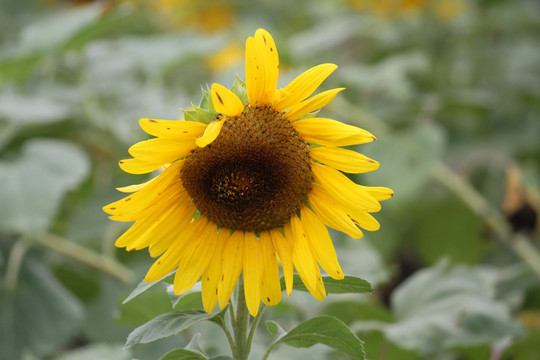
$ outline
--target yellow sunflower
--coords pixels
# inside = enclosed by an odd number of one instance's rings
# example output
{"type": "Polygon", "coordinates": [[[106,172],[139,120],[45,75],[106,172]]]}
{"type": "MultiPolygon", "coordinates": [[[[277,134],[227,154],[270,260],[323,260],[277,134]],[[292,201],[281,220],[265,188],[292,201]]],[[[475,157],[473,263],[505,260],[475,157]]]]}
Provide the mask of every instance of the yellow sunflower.
{"type": "Polygon", "coordinates": [[[362,173],[378,169],[378,163],[354,151],[341,147],[371,142],[376,138],[365,130],[330,119],[313,117],[309,114],[327,105],[343,88],[324,91],[309,97],[338,66],[331,64],[322,64],[303,73],[284,88],[277,89],[279,62],[274,40],[267,31],[260,29],[246,41],[245,87],[233,85],[233,91],[214,83],[209,94],[199,109],[185,112],[187,120],[178,121],[170,120],[140,119],[141,128],[155,138],[137,143],[128,149],[133,158],[120,161],[120,167],[126,172],[136,174],[147,173],[165,167],[164,171],[148,182],[119,189],[132,194],[103,208],[113,220],[135,222],[116,242],[116,246],[135,251],[148,247],[151,257],[160,257],[150,268],[144,280],[150,282],[160,279],[175,270],[174,289],[176,294],[186,293],[201,277],[203,305],[206,311],[211,312],[218,301],[221,308],[226,305],[239,278],[243,272],[245,299],[249,312],[255,317],[261,302],[274,306],[282,299],[277,258],[281,261],[288,296],[292,292],[294,268],[314,298],[322,300],[326,294],[319,266],[332,278],[344,278],[326,225],[356,238],[363,236],[360,228],[377,231],[379,224],[369,213],[381,210],[379,202],[393,196],[392,190],[382,187],[369,187],[356,184],[341,172],[362,173]]]}

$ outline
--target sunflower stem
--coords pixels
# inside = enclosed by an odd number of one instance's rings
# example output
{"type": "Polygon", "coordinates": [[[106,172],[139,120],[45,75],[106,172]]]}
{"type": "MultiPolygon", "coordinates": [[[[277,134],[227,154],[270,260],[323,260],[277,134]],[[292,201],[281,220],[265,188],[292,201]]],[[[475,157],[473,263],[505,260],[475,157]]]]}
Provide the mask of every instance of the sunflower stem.
{"type": "Polygon", "coordinates": [[[266,305],[263,304],[259,309],[258,313],[254,319],[251,325],[247,340],[247,346],[248,354],[251,350],[251,348],[254,335],[266,306],[266,305]]]}
{"type": "Polygon", "coordinates": [[[244,291],[244,287],[243,276],[239,280],[237,290],[236,309],[235,322],[233,322],[235,343],[237,351],[237,360],[247,360],[249,356],[249,352],[250,350],[247,345],[247,337],[249,322],[249,314],[245,300],[244,291]]]}

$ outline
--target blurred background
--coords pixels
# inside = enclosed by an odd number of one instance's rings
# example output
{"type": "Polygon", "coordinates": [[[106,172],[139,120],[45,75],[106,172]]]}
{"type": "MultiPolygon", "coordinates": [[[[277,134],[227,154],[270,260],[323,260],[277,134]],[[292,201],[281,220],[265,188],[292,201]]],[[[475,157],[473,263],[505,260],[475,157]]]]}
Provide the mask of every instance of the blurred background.
{"type": "MultiPolygon", "coordinates": [[[[299,321],[320,314],[328,314],[344,320],[364,341],[371,360],[445,359],[540,360],[540,268],[538,222],[540,178],[540,2],[533,0],[317,0],[199,1],[193,0],[119,1],[3,0],[0,11],[0,359],[101,360],[157,359],[172,348],[185,346],[192,339],[210,355],[228,354],[226,341],[214,325],[199,325],[188,333],[122,350],[127,335],[137,326],[171,309],[201,307],[197,289],[181,299],[170,297],[162,283],[122,306],[122,302],[142,279],[153,260],[146,251],[128,253],[114,247],[114,241],[129,225],[110,221],[100,208],[123,196],[113,188],[141,182],[149,177],[124,174],[116,165],[132,143],[148,138],[137,125],[140,117],[179,119],[183,110],[201,101],[201,90],[216,81],[231,87],[237,74],[243,79],[244,40],[262,26],[274,36],[280,55],[280,87],[311,66],[329,61],[340,66],[321,88],[347,87],[320,115],[365,128],[380,140],[355,148],[382,163],[378,171],[355,178],[360,183],[394,188],[395,195],[376,216],[382,229],[356,240],[336,232],[331,232],[345,273],[365,278],[375,286],[375,293],[365,296],[333,295],[321,303],[300,292],[266,311],[265,319],[275,319],[287,330],[299,321]]],[[[346,359],[322,345],[300,350],[282,345],[269,359],[346,359]]],[[[262,327],[254,345],[253,358],[260,358],[269,339],[262,327]]]]}

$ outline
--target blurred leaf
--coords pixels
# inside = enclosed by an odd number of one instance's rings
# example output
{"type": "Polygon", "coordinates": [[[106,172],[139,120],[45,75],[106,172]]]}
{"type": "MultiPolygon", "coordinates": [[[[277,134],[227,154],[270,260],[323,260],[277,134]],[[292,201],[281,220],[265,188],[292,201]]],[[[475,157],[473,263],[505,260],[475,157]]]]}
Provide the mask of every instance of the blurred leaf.
{"type": "Polygon", "coordinates": [[[388,341],[380,331],[360,331],[356,333],[361,337],[365,345],[365,351],[369,359],[377,359],[382,354],[384,354],[384,359],[389,360],[415,360],[426,359],[421,357],[413,350],[402,348],[388,341]]]}
{"type": "Polygon", "coordinates": [[[282,343],[295,347],[310,347],[318,343],[324,344],[335,349],[346,353],[356,359],[365,359],[366,355],[364,351],[364,344],[342,321],[330,316],[320,316],[308,320],[300,324],[289,332],[275,340],[272,346],[282,343]]]}
{"type": "Polygon", "coordinates": [[[20,159],[10,162],[0,162],[0,204],[0,229],[10,232],[15,232],[27,234],[35,234],[47,230],[51,221],[55,216],[61,200],[65,193],[75,188],[86,176],[89,170],[89,163],[87,158],[81,150],[70,143],[64,141],[50,140],[31,140],[24,145],[20,159]]]}
{"type": "Polygon", "coordinates": [[[221,46],[224,40],[221,36],[211,36],[194,33],[185,34],[177,33],[172,34],[138,37],[125,37],[118,39],[106,41],[97,41],[90,44],[85,50],[89,68],[89,75],[105,81],[109,78],[109,81],[141,69],[148,74],[154,74],[165,71],[168,66],[183,60],[212,53],[221,46]]]}
{"type": "Polygon", "coordinates": [[[512,319],[510,309],[508,305],[495,299],[495,285],[493,281],[493,270],[469,268],[461,266],[449,267],[447,261],[442,261],[434,267],[419,271],[392,293],[391,304],[398,322],[386,326],[383,330],[388,339],[405,348],[418,349],[421,354],[431,355],[452,347],[489,344],[507,337],[518,335],[523,331],[516,321],[512,319]]]}
{"type": "Polygon", "coordinates": [[[181,311],[176,311],[164,314],[157,317],[143,325],[135,329],[129,336],[124,347],[127,348],[139,343],[147,343],[166,337],[175,335],[195,324],[202,321],[211,319],[216,314],[209,314],[201,310],[183,310],[181,311]]]}
{"type": "Polygon", "coordinates": [[[433,166],[441,159],[445,145],[445,137],[441,128],[434,124],[428,123],[422,123],[409,130],[387,135],[365,148],[363,152],[381,163],[381,167],[377,171],[364,175],[369,184],[391,186],[395,192],[394,198],[412,199],[419,193],[430,178],[430,172],[433,166]]]}
{"type": "Polygon", "coordinates": [[[167,354],[160,358],[160,360],[207,360],[208,358],[199,352],[197,352],[185,349],[176,349],[167,353],[167,354]]]}
{"type": "Polygon", "coordinates": [[[18,94],[9,88],[6,88],[0,95],[0,118],[4,118],[9,122],[19,127],[31,125],[42,125],[65,120],[70,113],[70,108],[65,102],[49,100],[42,97],[31,96],[18,94]]]}
{"type": "Polygon", "coordinates": [[[370,303],[362,303],[355,299],[354,300],[344,301],[337,301],[328,303],[323,309],[323,313],[337,318],[349,325],[355,321],[359,320],[362,321],[367,321],[371,320],[387,322],[393,322],[394,318],[390,311],[381,305],[370,303]]]}
{"type": "Polygon", "coordinates": [[[71,295],[54,277],[45,265],[41,263],[35,258],[27,255],[22,265],[15,289],[7,289],[4,281],[0,282],[0,347],[3,359],[19,360],[23,352],[28,352],[42,358],[62,348],[81,329],[84,316],[84,310],[78,300],[71,295]]]}
{"type": "Polygon", "coordinates": [[[509,347],[504,352],[501,358],[504,359],[521,360],[540,359],[540,347],[537,345],[540,344],[540,328],[533,329],[525,336],[517,340],[509,347]]]}
{"type": "Polygon", "coordinates": [[[124,350],[121,345],[97,344],[93,344],[74,350],[67,352],[60,356],[54,358],[54,360],[124,360],[132,360],[132,355],[130,350],[124,350]]]}
{"type": "MultiPolygon", "coordinates": [[[[328,276],[323,276],[322,279],[328,294],[362,293],[368,293],[372,291],[371,284],[365,280],[357,277],[351,276],[345,276],[345,278],[341,280],[337,280],[332,278],[328,276]]],[[[299,291],[308,292],[308,290],[303,283],[298,275],[295,274],[293,280],[293,289],[299,291]]],[[[281,287],[284,291],[285,287],[285,281],[284,277],[281,277],[281,287]]]]}
{"type": "Polygon", "coordinates": [[[472,211],[456,199],[444,199],[438,202],[432,201],[424,202],[423,207],[415,212],[417,219],[416,225],[413,230],[416,235],[413,239],[416,251],[426,264],[433,264],[443,256],[447,256],[453,263],[475,263],[480,259],[488,245],[485,239],[481,239],[482,223],[472,211]]]}
{"type": "Polygon", "coordinates": [[[28,52],[38,50],[47,50],[62,45],[84,27],[96,21],[103,11],[103,5],[98,2],[89,5],[74,7],[65,10],[57,11],[50,13],[48,17],[33,22],[24,28],[21,34],[19,45],[23,51],[28,52]]]}

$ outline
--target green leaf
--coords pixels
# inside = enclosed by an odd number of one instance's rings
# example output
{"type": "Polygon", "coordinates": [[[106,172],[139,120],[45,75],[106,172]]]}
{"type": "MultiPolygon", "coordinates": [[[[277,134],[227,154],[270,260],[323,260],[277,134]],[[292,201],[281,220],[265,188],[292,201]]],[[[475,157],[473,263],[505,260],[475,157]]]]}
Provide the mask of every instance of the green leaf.
{"type": "Polygon", "coordinates": [[[208,358],[199,352],[194,351],[186,349],[176,349],[167,353],[167,354],[160,358],[160,360],[208,360],[208,358]]]}
{"type": "Polygon", "coordinates": [[[128,338],[124,347],[128,348],[138,343],[148,343],[163,338],[175,335],[195,324],[202,321],[211,319],[216,314],[209,314],[201,310],[183,310],[181,311],[176,311],[164,314],[159,316],[139,327],[129,334],[128,338]]]}
{"type": "MultiPolygon", "coordinates": [[[[27,255],[21,267],[17,283],[15,289],[7,289],[4,281],[0,281],[0,347],[3,359],[19,359],[22,353],[30,353],[40,358],[44,358],[64,347],[81,328],[84,320],[84,310],[79,301],[75,298],[55,279],[46,266],[33,256],[27,255]]],[[[0,272],[1,278],[4,279],[4,274],[0,272]]]]}
{"type": "Polygon", "coordinates": [[[89,170],[89,163],[87,158],[81,150],[70,143],[64,141],[44,140],[31,140],[24,145],[20,158],[12,162],[0,162],[0,205],[0,229],[6,231],[27,234],[35,234],[47,230],[58,209],[61,200],[65,193],[75,188],[86,176],[89,170]]]}
{"type": "Polygon", "coordinates": [[[274,338],[283,336],[287,333],[286,332],[280,325],[273,321],[267,321],[265,324],[267,328],[267,329],[274,338]]]}
{"type": "Polygon", "coordinates": [[[300,324],[285,335],[277,339],[272,346],[282,343],[295,347],[310,347],[318,343],[324,344],[337,350],[344,352],[356,359],[365,359],[366,355],[364,349],[364,343],[340,320],[336,318],[328,316],[320,316],[308,320],[300,324]]]}
{"type": "Polygon", "coordinates": [[[125,304],[139,295],[143,293],[152,287],[156,284],[161,282],[173,275],[171,274],[168,275],[162,278],[152,282],[147,282],[143,280],[137,285],[137,286],[128,296],[121,304],[125,304]]]}
{"type": "MultiPolygon", "coordinates": [[[[368,293],[372,291],[371,284],[365,280],[357,277],[351,276],[346,276],[341,280],[337,280],[332,278],[328,276],[323,276],[323,282],[325,286],[327,294],[363,293],[368,293]]],[[[296,273],[293,281],[293,289],[299,291],[308,292],[308,290],[303,283],[300,278],[296,273]]],[[[285,282],[284,277],[281,277],[281,287],[284,291],[285,287],[285,282]]]]}

